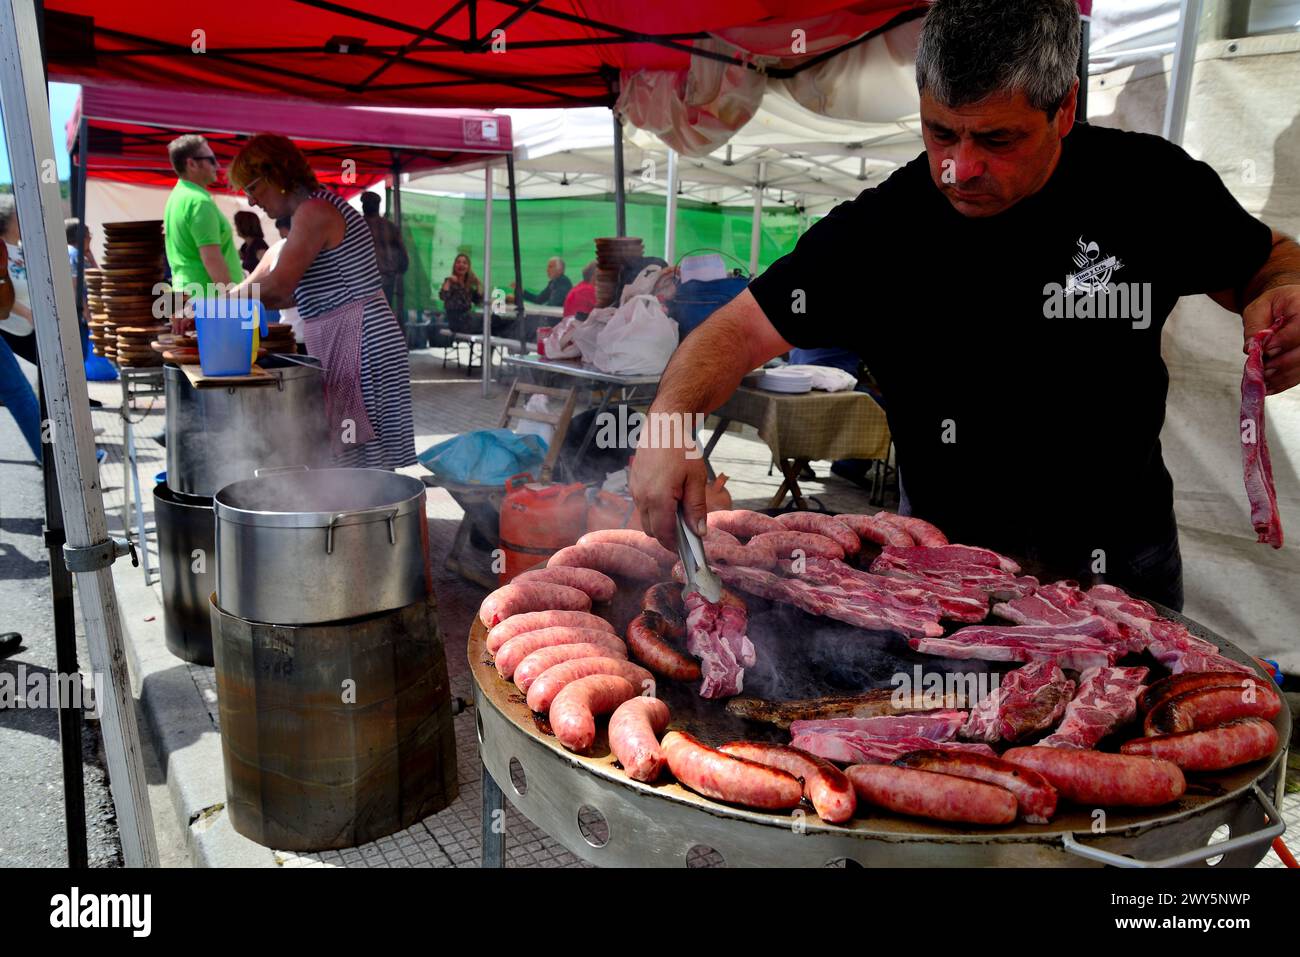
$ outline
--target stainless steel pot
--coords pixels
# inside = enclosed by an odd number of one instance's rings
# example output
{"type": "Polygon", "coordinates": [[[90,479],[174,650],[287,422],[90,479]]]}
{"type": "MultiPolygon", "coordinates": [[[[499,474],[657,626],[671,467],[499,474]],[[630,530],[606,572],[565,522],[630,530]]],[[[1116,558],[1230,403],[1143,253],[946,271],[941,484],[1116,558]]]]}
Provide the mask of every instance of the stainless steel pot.
{"type": "Polygon", "coordinates": [[[217,600],[220,608],[237,617],[274,624],[310,624],[337,621],[403,607],[426,597],[431,592],[425,512],[425,487],[418,479],[375,469],[261,470],[258,477],[226,485],[216,495],[217,600]]]}
{"type": "Polygon", "coordinates": [[[184,495],[211,497],[223,486],[252,476],[257,468],[293,465],[329,465],[330,450],[328,428],[324,412],[323,379],[318,360],[303,356],[290,361],[271,354],[258,363],[274,377],[269,383],[195,389],[178,366],[164,365],[166,417],[165,421],[167,477],[169,488],[184,495]]]}
{"type": "Polygon", "coordinates": [[[164,484],[157,484],[153,490],[155,523],[157,531],[166,645],[169,651],[183,660],[205,665],[213,664],[213,654],[209,597],[215,587],[215,530],[214,507],[211,499],[180,495],[164,484]]]}

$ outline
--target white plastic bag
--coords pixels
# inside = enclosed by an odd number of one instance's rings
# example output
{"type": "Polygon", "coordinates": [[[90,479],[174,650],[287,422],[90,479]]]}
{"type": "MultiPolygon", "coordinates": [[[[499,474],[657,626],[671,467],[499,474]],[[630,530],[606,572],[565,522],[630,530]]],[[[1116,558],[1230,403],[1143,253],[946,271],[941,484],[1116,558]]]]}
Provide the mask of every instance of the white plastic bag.
{"type": "MultiPolygon", "coordinates": [[[[526,419],[522,419],[513,430],[519,435],[535,434],[546,442],[548,447],[553,439],[555,428],[553,424],[526,419]]],[[[544,394],[538,393],[531,396],[526,402],[524,407],[527,411],[544,414],[550,412],[548,397],[544,394]]]]}
{"type": "Polygon", "coordinates": [[[574,335],[581,322],[575,317],[570,316],[561,320],[543,340],[543,344],[546,358],[555,359],[577,358],[581,355],[581,351],[574,342],[574,335]]]}
{"type": "Polygon", "coordinates": [[[634,280],[626,284],[622,291],[620,304],[625,304],[633,298],[642,295],[653,295],[656,283],[663,267],[654,264],[645,266],[634,280]]]}
{"type": "Polygon", "coordinates": [[[588,315],[587,319],[577,324],[572,333],[572,344],[577,347],[584,362],[593,363],[597,350],[598,336],[617,311],[614,307],[603,307],[594,310],[588,315]]]}
{"type": "Polygon", "coordinates": [[[597,347],[591,362],[601,371],[629,375],[656,375],[662,373],[678,343],[677,323],[669,318],[655,296],[641,295],[623,304],[597,337],[597,347]]]}

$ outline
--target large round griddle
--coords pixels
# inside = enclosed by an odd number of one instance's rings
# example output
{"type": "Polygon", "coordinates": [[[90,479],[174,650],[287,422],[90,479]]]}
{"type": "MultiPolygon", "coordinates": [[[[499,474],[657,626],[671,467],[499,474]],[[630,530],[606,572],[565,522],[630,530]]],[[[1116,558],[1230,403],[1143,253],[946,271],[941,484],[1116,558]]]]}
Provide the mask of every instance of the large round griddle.
{"type": "MultiPolygon", "coordinates": [[[[682,866],[701,849],[711,849],[731,866],[821,866],[847,861],[866,866],[1041,866],[1190,864],[1224,825],[1235,848],[1216,861],[1217,866],[1254,866],[1264,855],[1281,822],[1271,803],[1280,796],[1291,723],[1286,707],[1274,721],[1281,744],[1269,759],[1220,773],[1189,775],[1189,792],[1178,802],[1158,808],[1081,808],[1066,803],[1049,825],[1016,824],[1000,828],[947,826],[860,806],[857,818],[845,825],[824,824],[811,809],[779,815],[728,805],[695,794],[669,778],[647,785],[626,777],[610,751],[603,721],[590,753],[578,755],[562,748],[542,717],[529,710],[518,688],[498,675],[485,648],[486,628],[476,618],[469,637],[468,656],[474,679],[481,753],[485,766],[519,810],[578,857],[604,866],[682,866]]],[[[996,667],[994,663],[949,660],[915,653],[896,635],[868,632],[746,596],[759,665],[746,671],[744,694],[780,700],[890,687],[890,676],[922,663],[927,671],[976,671],[996,667]]],[[[789,741],[786,731],[727,713],[724,702],[701,699],[694,686],[662,679],[656,691],[671,710],[670,728],[686,731],[713,747],[736,739],[789,741]]],[[[643,585],[627,582],[612,603],[594,608],[623,633],[638,609],[643,585]]],[[[1234,645],[1174,611],[1159,607],[1160,613],[1183,624],[1233,659],[1259,667],[1234,645]]],[[[1141,732],[1115,735],[1120,741],[1141,732]]]]}

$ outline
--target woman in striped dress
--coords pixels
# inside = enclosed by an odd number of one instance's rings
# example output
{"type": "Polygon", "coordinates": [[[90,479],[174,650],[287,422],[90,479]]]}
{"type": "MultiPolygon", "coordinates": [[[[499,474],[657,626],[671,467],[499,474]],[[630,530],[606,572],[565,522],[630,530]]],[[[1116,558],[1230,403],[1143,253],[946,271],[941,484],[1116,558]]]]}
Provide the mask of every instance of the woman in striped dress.
{"type": "Polygon", "coordinates": [[[326,415],[330,426],[335,463],[340,466],[394,469],[416,463],[407,344],[383,294],[370,231],[361,215],[338,196],[322,188],[300,150],[286,137],[262,133],[249,140],[230,166],[229,181],[244,192],[250,205],[262,207],[271,218],[292,217],[290,232],[273,267],[265,256],[243,285],[253,285],[262,303],[269,308],[297,306],[308,353],[321,359],[325,370],[326,415]]]}

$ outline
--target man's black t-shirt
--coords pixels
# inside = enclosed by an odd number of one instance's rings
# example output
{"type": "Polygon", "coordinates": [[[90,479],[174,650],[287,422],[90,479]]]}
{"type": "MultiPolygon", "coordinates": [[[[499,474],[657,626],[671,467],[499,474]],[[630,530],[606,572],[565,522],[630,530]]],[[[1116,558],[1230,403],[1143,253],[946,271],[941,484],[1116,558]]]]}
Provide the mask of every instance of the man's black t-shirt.
{"type": "Polygon", "coordinates": [[[1156,136],[1079,125],[1065,138],[1059,165],[1043,189],[995,217],[969,218],[958,213],[932,182],[924,154],[854,200],[837,207],[749,287],[768,318],[787,341],[804,348],[839,346],[859,353],[883,390],[903,483],[914,513],[939,524],[952,538],[1078,566],[1095,548],[1127,552],[1168,539],[1172,528],[1172,484],[1159,450],[1169,376],[1160,355],[1161,327],[1180,296],[1241,287],[1270,255],[1271,230],[1243,210],[1210,167],[1156,136]]]}

